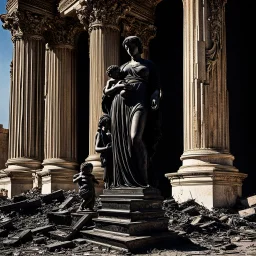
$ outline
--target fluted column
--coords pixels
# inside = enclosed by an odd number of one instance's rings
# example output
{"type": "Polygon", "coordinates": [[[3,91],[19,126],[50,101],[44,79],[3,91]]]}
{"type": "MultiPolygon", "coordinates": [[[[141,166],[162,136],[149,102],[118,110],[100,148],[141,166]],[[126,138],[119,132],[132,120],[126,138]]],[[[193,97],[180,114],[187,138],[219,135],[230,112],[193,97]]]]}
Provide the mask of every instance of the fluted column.
{"type": "MultiPolygon", "coordinates": [[[[44,47],[44,39],[42,34],[44,23],[44,19],[39,15],[34,14],[30,12],[16,11],[11,14],[0,17],[4,23],[3,28],[11,30],[12,36],[13,46],[13,56],[10,95],[9,130],[9,145],[7,166],[6,173],[8,173],[14,178],[15,174],[23,172],[22,177],[19,177],[20,180],[25,179],[26,175],[31,176],[31,171],[41,168],[41,162],[43,159],[43,132],[44,116],[43,97],[45,52],[44,47]],[[28,171],[28,174],[23,173],[28,171]]],[[[22,189],[32,188],[32,179],[20,182],[24,184],[22,189]]],[[[15,190],[15,193],[20,192],[15,190]]],[[[12,195],[14,190],[12,188],[12,195]]]]}
{"type": "Polygon", "coordinates": [[[186,200],[192,197],[196,199],[201,203],[210,208],[220,206],[229,206],[235,203],[237,196],[241,196],[242,192],[242,180],[247,176],[238,171],[233,165],[234,156],[230,153],[229,138],[229,104],[228,93],[226,83],[226,40],[225,17],[225,8],[226,0],[183,0],[184,14],[184,76],[183,88],[184,100],[184,151],[181,157],[182,165],[177,173],[165,175],[171,180],[173,196],[180,201],[186,200]]]}
{"type": "Polygon", "coordinates": [[[77,131],[76,86],[76,58],[74,48],[76,34],[78,31],[73,21],[57,18],[53,22],[49,20],[51,35],[49,38],[49,42],[46,47],[46,64],[45,89],[44,93],[45,97],[45,132],[44,137],[45,143],[43,167],[43,171],[37,174],[42,177],[42,193],[47,193],[57,189],[68,189],[73,188],[72,177],[78,168],[77,157],[77,131]]]}
{"type": "MultiPolygon", "coordinates": [[[[108,78],[106,74],[106,70],[109,65],[120,65],[120,31],[118,22],[118,18],[125,9],[127,4],[121,3],[117,5],[114,0],[108,1],[100,1],[95,2],[83,2],[81,8],[77,10],[78,18],[85,28],[89,33],[90,67],[90,87],[89,91],[90,95],[89,120],[89,156],[85,159],[94,165],[93,173],[102,183],[103,175],[103,170],[101,166],[99,154],[95,153],[95,135],[97,131],[98,123],[99,119],[102,114],[101,104],[103,88],[105,85],[108,78]]],[[[101,184],[101,190],[103,187],[101,182],[101,184]]]]}

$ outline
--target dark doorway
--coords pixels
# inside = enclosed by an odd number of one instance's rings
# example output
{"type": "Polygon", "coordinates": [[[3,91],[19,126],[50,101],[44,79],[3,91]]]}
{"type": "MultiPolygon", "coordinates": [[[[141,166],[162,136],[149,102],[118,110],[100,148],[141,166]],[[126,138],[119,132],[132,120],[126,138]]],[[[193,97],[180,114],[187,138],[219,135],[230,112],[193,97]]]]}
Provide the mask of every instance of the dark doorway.
{"type": "Polygon", "coordinates": [[[78,163],[81,164],[87,157],[89,153],[89,56],[88,35],[87,31],[80,34],[80,35],[77,41],[77,48],[76,46],[77,52],[77,109],[78,119],[77,134],[78,140],[77,144],[78,152],[78,163]]]}

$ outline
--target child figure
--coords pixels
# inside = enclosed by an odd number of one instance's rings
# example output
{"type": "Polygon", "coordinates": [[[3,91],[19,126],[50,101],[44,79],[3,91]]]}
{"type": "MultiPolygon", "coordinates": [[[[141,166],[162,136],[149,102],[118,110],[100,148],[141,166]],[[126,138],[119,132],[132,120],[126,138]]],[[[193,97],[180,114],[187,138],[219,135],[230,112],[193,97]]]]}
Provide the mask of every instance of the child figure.
{"type": "Polygon", "coordinates": [[[99,153],[100,153],[101,163],[101,165],[104,169],[104,174],[103,179],[104,183],[104,187],[109,189],[111,185],[112,181],[113,162],[112,157],[112,138],[110,130],[111,124],[111,120],[109,115],[107,114],[103,114],[99,120],[97,132],[95,138],[95,151],[99,153]]]}
{"type": "Polygon", "coordinates": [[[124,97],[125,97],[126,91],[123,87],[119,86],[119,81],[122,81],[123,85],[125,83],[124,81],[125,75],[126,77],[126,72],[121,71],[119,66],[115,65],[111,65],[107,68],[106,72],[110,79],[108,79],[106,85],[103,89],[102,106],[102,108],[103,112],[109,114],[110,109],[113,97],[112,99],[111,95],[113,96],[120,91],[120,94],[124,97]]]}
{"type": "Polygon", "coordinates": [[[99,183],[95,178],[93,174],[92,175],[93,166],[91,163],[85,162],[80,165],[80,171],[79,173],[74,175],[73,177],[73,181],[74,183],[78,183],[79,187],[79,194],[80,196],[83,200],[79,207],[78,211],[87,210],[93,210],[95,202],[95,189],[94,185],[99,183]]]}

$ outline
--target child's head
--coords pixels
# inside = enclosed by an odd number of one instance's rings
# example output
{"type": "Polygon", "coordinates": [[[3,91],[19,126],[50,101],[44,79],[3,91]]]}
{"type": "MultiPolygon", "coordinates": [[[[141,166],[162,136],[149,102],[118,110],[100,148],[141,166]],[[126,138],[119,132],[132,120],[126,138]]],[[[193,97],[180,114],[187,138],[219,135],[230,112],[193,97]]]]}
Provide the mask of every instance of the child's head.
{"type": "Polygon", "coordinates": [[[116,79],[122,79],[126,76],[125,75],[121,70],[119,66],[115,65],[111,65],[107,68],[106,72],[109,77],[116,79]]]}
{"type": "Polygon", "coordinates": [[[105,129],[110,129],[111,125],[111,119],[109,115],[107,114],[103,114],[100,118],[98,124],[98,128],[101,129],[103,127],[107,128],[105,129]]]}
{"type": "Polygon", "coordinates": [[[83,162],[80,166],[80,171],[84,173],[85,174],[91,174],[93,170],[93,165],[91,163],[87,162],[83,162]]]}

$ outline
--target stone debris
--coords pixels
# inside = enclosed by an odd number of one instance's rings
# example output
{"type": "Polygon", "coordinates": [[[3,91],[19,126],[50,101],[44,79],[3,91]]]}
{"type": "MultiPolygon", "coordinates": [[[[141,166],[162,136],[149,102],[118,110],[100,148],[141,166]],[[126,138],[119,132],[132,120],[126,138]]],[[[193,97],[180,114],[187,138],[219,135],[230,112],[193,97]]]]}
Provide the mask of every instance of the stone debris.
{"type": "MultiPolygon", "coordinates": [[[[55,255],[59,254],[70,255],[133,255],[126,252],[121,253],[113,248],[104,248],[104,246],[92,244],[86,241],[82,236],[82,232],[95,228],[94,220],[98,215],[96,213],[102,209],[102,202],[97,198],[94,211],[76,212],[80,204],[80,198],[78,192],[74,191],[67,191],[59,190],[47,195],[41,195],[41,188],[35,188],[27,192],[16,196],[11,199],[5,198],[0,198],[0,248],[1,256],[14,255],[55,255]]],[[[256,209],[256,195],[245,199],[239,199],[236,206],[230,209],[226,209],[222,208],[209,210],[192,200],[179,204],[172,198],[164,200],[162,207],[164,214],[169,220],[167,228],[183,237],[189,238],[195,246],[209,250],[215,251],[216,255],[224,251],[236,253],[237,242],[256,241],[256,231],[255,212],[251,209],[256,209]]],[[[153,250],[145,255],[162,255],[160,251],[153,250]]]]}

